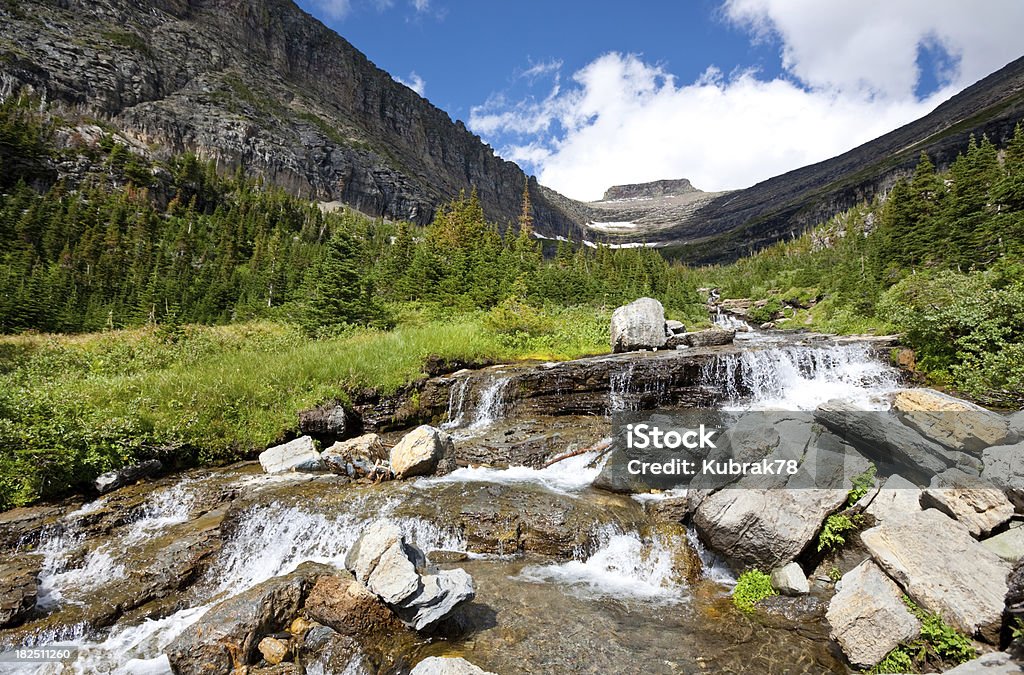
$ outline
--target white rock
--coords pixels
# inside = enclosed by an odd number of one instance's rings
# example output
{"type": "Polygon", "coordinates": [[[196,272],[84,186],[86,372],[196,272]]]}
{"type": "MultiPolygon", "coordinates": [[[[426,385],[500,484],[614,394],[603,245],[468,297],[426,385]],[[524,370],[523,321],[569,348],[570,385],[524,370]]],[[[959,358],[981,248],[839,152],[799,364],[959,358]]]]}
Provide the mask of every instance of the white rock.
{"type": "Polygon", "coordinates": [[[939,614],[950,624],[969,635],[978,636],[992,643],[998,643],[1010,565],[973,538],[966,526],[932,508],[897,519],[889,520],[860,534],[861,539],[876,562],[891,577],[923,608],[939,614]]]}
{"type": "Polygon", "coordinates": [[[1024,509],[1024,442],[1013,445],[1004,445],[987,448],[983,452],[982,459],[984,467],[981,475],[982,479],[1005,491],[1008,497],[1016,506],[1020,510],[1024,509]]]}
{"type": "Polygon", "coordinates": [[[454,447],[451,438],[446,432],[428,425],[422,425],[407,434],[390,450],[390,463],[392,472],[399,478],[433,474],[444,461],[453,455],[454,447]]]}
{"type": "Polygon", "coordinates": [[[795,596],[807,594],[810,590],[808,581],[801,567],[796,562],[792,562],[784,566],[773,569],[771,573],[771,584],[780,594],[791,596],[795,596]]]}
{"type": "Polygon", "coordinates": [[[898,390],[892,394],[892,405],[901,421],[915,429],[924,436],[949,448],[968,452],[977,455],[986,447],[1016,442],[1017,432],[1009,428],[1008,418],[977,405],[931,389],[917,388],[898,390]]]}
{"type": "Polygon", "coordinates": [[[321,469],[321,459],[320,454],[315,448],[312,438],[308,436],[304,436],[287,443],[269,448],[259,455],[259,462],[266,473],[278,473],[288,471],[313,471],[321,469]]]}
{"type": "Polygon", "coordinates": [[[413,668],[409,675],[494,675],[488,671],[485,671],[461,657],[427,657],[413,668]]]}
{"type": "Polygon", "coordinates": [[[921,626],[919,621],[904,604],[902,591],[873,561],[866,560],[844,575],[837,586],[837,592],[830,601],[826,616],[832,631],[832,637],[837,641],[852,664],[856,666],[871,667],[902,642],[914,638],[919,634],[921,626]]]}
{"type": "Polygon", "coordinates": [[[1004,560],[1011,563],[1015,563],[1024,557],[1024,527],[1018,523],[1018,527],[1012,527],[1004,532],[981,541],[982,545],[996,554],[1004,560]]]}
{"type": "Polygon", "coordinates": [[[883,522],[921,511],[920,500],[922,490],[914,484],[895,473],[888,478],[865,511],[879,522],[883,522]]]}
{"type": "Polygon", "coordinates": [[[658,300],[644,297],[624,306],[618,307],[613,313],[611,320],[611,345],[613,352],[618,353],[654,348],[655,349],[664,347],[668,339],[663,306],[658,300]]]}
{"type": "Polygon", "coordinates": [[[945,671],[946,675],[1019,675],[1022,671],[1021,663],[1016,662],[1007,652],[992,652],[973,660],[969,661],[949,670],[945,671]]]}

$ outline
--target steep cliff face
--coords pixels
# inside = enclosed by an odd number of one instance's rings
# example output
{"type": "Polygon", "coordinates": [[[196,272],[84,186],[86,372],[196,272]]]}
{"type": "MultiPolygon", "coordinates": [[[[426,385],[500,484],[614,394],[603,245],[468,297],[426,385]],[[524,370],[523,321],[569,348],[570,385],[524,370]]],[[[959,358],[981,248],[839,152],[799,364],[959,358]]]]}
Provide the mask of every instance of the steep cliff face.
{"type": "MultiPolygon", "coordinates": [[[[428,223],[438,205],[463,190],[478,189],[487,216],[504,224],[516,218],[526,177],[516,165],[498,158],[476,135],[368,61],[358,50],[287,0],[7,0],[0,4],[0,86],[8,94],[27,84],[71,116],[100,118],[148,153],[165,156],[189,150],[216,160],[226,172],[240,166],[302,196],[321,201],[341,201],[369,214],[428,223]]],[[[539,233],[578,237],[574,219],[546,199],[534,185],[533,209],[539,233]]]]}

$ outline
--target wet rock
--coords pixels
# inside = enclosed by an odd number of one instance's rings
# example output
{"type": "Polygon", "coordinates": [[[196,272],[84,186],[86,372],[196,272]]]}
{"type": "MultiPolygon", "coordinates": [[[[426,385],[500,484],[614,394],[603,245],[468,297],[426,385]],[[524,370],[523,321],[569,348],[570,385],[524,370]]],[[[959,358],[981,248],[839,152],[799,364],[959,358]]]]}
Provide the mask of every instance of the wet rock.
{"type": "Polygon", "coordinates": [[[981,541],[982,545],[998,555],[1002,559],[1010,563],[1015,563],[1024,558],[1024,527],[1020,522],[1006,531],[981,541]]]}
{"type": "Polygon", "coordinates": [[[366,667],[363,662],[360,645],[351,637],[341,634],[326,626],[316,626],[308,631],[299,648],[300,660],[306,664],[322,664],[322,673],[343,673],[347,675],[367,675],[376,671],[366,667]]]}
{"type": "Polygon", "coordinates": [[[410,627],[420,632],[430,628],[448,616],[461,604],[474,598],[473,580],[463,569],[438,571],[431,567],[422,551],[406,541],[397,526],[387,521],[380,520],[366,527],[346,557],[345,565],[364,586],[378,596],[410,627]]]}
{"type": "Polygon", "coordinates": [[[816,536],[825,518],[843,504],[847,495],[847,490],[814,488],[802,489],[723,489],[705,498],[696,510],[694,521],[703,541],[728,559],[737,569],[752,566],[767,570],[794,560],[816,536]]]}
{"type": "Polygon", "coordinates": [[[103,494],[120,488],[139,480],[156,475],[162,470],[163,466],[159,460],[153,459],[105,473],[96,478],[93,484],[98,493],[103,494]]]}
{"type": "Polygon", "coordinates": [[[0,513],[0,549],[9,549],[17,546],[23,541],[36,539],[45,526],[52,524],[65,510],[54,506],[35,506],[33,507],[20,507],[0,513]]]}
{"type": "Polygon", "coordinates": [[[873,561],[867,560],[845,574],[837,585],[837,592],[830,601],[826,617],[832,630],[832,637],[837,641],[852,664],[863,667],[871,667],[902,642],[917,637],[921,628],[920,621],[910,612],[904,603],[902,591],[873,561]]]}
{"type": "Polygon", "coordinates": [[[338,438],[342,438],[351,431],[352,425],[349,414],[341,404],[328,404],[299,412],[299,431],[304,435],[322,436],[338,438]]]}
{"type": "Polygon", "coordinates": [[[660,522],[681,523],[690,515],[690,499],[688,494],[681,495],[646,501],[644,505],[645,510],[651,519],[660,522]]]}
{"type": "Polygon", "coordinates": [[[628,352],[643,349],[658,349],[666,346],[667,336],[663,305],[653,298],[641,298],[631,303],[617,308],[613,313],[611,320],[611,346],[614,353],[628,352]]]}
{"type": "Polygon", "coordinates": [[[390,463],[392,472],[399,478],[403,478],[440,473],[447,473],[454,469],[454,445],[451,438],[447,433],[429,425],[422,425],[407,434],[390,450],[390,463]]]}
{"type": "Polygon", "coordinates": [[[321,454],[321,458],[327,468],[333,472],[355,478],[386,476],[390,474],[390,469],[388,465],[388,451],[377,434],[369,433],[350,440],[337,442],[328,448],[321,454]]]}
{"type": "Polygon", "coordinates": [[[469,559],[469,554],[463,551],[439,550],[435,550],[427,552],[427,557],[429,561],[435,564],[448,564],[462,562],[469,559]]]}
{"type": "Polygon", "coordinates": [[[404,626],[378,596],[368,590],[365,586],[348,575],[337,574],[319,578],[314,585],[306,601],[304,611],[309,618],[321,624],[328,626],[340,634],[360,638],[372,637],[404,630],[404,626]]]}
{"type": "Polygon", "coordinates": [[[290,647],[288,643],[274,637],[267,637],[262,639],[258,645],[258,650],[268,664],[276,666],[286,660],[290,657],[290,647]]]}
{"type": "Polygon", "coordinates": [[[1018,561],[1014,566],[1007,580],[1007,592],[1005,598],[1005,603],[1006,611],[1011,617],[1020,618],[1024,617],[1024,562],[1018,561]]]}
{"type": "Polygon", "coordinates": [[[1019,675],[1022,671],[1021,663],[1017,661],[1009,654],[1005,652],[990,652],[946,671],[946,675],[1019,675]]]}
{"type": "Polygon", "coordinates": [[[895,473],[887,479],[865,510],[866,513],[874,517],[876,521],[881,522],[900,517],[921,510],[920,498],[923,491],[917,486],[895,473]]]}
{"type": "Polygon", "coordinates": [[[732,329],[707,329],[702,331],[685,333],[679,336],[682,344],[691,347],[707,347],[727,345],[733,343],[735,337],[736,331],[732,329]]]}
{"type": "Polygon", "coordinates": [[[1014,514],[1014,507],[1001,491],[976,476],[971,476],[955,469],[950,469],[935,477],[932,482],[932,486],[925,490],[921,498],[921,505],[925,508],[935,508],[954,518],[966,526],[975,538],[986,536],[995,529],[1004,524],[1014,514]]]}
{"type": "Polygon", "coordinates": [[[278,473],[288,471],[315,471],[320,469],[322,465],[320,453],[316,450],[312,438],[308,436],[303,436],[290,442],[269,448],[259,455],[259,462],[266,473],[278,473]]]}
{"type": "Polygon", "coordinates": [[[410,675],[494,675],[460,657],[432,657],[427,658],[420,662],[410,671],[410,675]]]}
{"type": "Polygon", "coordinates": [[[792,562],[783,566],[773,569],[771,573],[771,584],[779,593],[789,596],[796,596],[808,594],[810,590],[808,580],[799,564],[792,562]]]}
{"type": "Polygon", "coordinates": [[[331,572],[329,567],[306,564],[291,574],[270,579],[240,594],[217,603],[197,622],[188,628],[167,647],[166,653],[173,669],[178,675],[229,673],[254,663],[259,659],[257,645],[262,637],[287,624],[298,612],[309,590],[318,577],[331,572]]]}
{"type": "Polygon", "coordinates": [[[38,590],[38,576],[42,562],[42,556],[31,554],[23,554],[10,557],[0,563],[0,628],[15,625],[23,620],[35,607],[38,590]]]}
{"type": "MultiPolygon", "coordinates": [[[[795,624],[803,625],[824,623],[824,619],[826,607],[820,599],[811,595],[792,596],[774,595],[755,603],[761,620],[768,619],[766,623],[776,623],[761,612],[778,617],[795,624]]],[[[793,626],[786,626],[787,629],[793,626]]]]}
{"type": "Polygon", "coordinates": [[[978,455],[987,447],[1014,443],[1017,439],[1017,433],[1009,428],[1009,418],[974,404],[931,389],[920,388],[898,390],[892,396],[892,406],[901,421],[919,432],[926,438],[953,450],[961,450],[978,455]]]}
{"type": "Polygon", "coordinates": [[[875,561],[891,577],[920,605],[930,611],[941,614],[946,621],[965,633],[993,643],[998,641],[1010,565],[975,540],[965,526],[933,508],[891,520],[861,533],[861,539],[875,561]]]}
{"type": "Polygon", "coordinates": [[[1024,442],[1013,445],[1006,445],[991,447],[984,450],[982,456],[984,468],[981,475],[982,479],[1002,490],[1015,506],[1018,511],[1024,511],[1024,442]]]}

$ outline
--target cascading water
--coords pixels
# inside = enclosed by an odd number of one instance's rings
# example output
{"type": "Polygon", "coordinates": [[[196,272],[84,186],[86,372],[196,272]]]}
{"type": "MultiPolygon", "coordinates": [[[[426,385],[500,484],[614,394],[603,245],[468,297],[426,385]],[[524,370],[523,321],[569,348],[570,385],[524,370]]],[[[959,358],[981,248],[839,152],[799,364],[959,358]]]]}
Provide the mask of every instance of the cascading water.
{"type": "Polygon", "coordinates": [[[708,363],[701,375],[704,385],[720,388],[726,400],[722,408],[728,410],[757,409],[812,410],[825,401],[835,398],[846,398],[867,409],[881,407],[880,395],[899,386],[896,371],[882,363],[866,344],[845,344],[841,345],[798,345],[750,350],[737,354],[723,355],[708,363]]]}
{"type": "Polygon", "coordinates": [[[717,327],[729,330],[734,330],[742,332],[752,331],[752,327],[746,322],[730,314],[724,313],[719,306],[713,316],[712,314],[712,321],[717,327]]]}
{"type": "Polygon", "coordinates": [[[511,485],[528,483],[537,484],[555,492],[566,493],[576,493],[590,486],[600,473],[606,458],[598,458],[597,453],[587,452],[558,462],[547,467],[538,469],[525,466],[512,466],[502,469],[486,467],[464,467],[442,477],[419,479],[417,486],[425,487],[439,483],[482,482],[511,485]]]}
{"type": "Polygon", "coordinates": [[[474,386],[475,382],[468,376],[452,386],[449,397],[448,421],[441,425],[443,429],[455,431],[458,436],[468,436],[485,429],[501,418],[507,405],[506,392],[511,378],[500,374],[488,377],[485,384],[474,386]],[[469,411],[470,399],[474,391],[479,391],[475,406],[469,411]]]}
{"type": "Polygon", "coordinates": [[[563,563],[527,566],[520,573],[519,578],[528,582],[558,584],[583,597],[594,598],[607,597],[644,600],[648,602],[675,603],[686,599],[686,589],[674,550],[679,551],[679,542],[666,541],[659,537],[646,541],[635,533],[624,533],[610,526],[604,526],[596,534],[600,544],[592,554],[563,563]]]}

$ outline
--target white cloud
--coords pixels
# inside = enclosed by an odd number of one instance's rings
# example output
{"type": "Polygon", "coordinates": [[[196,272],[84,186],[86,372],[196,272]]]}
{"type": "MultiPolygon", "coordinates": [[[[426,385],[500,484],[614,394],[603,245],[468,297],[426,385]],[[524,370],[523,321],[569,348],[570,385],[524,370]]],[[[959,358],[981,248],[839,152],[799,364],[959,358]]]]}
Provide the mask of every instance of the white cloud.
{"type": "Polygon", "coordinates": [[[572,197],[595,200],[610,185],[684,176],[706,191],[737,188],[840,153],[921,116],[960,89],[1020,55],[1013,28],[1024,24],[1024,2],[1004,2],[980,19],[978,5],[934,0],[909,0],[902,2],[819,3],[812,0],[727,0],[723,16],[746,27],[762,38],[776,37],[781,41],[785,76],[772,79],[760,78],[755,70],[739,71],[727,76],[712,66],[692,84],[679,84],[668,70],[630,54],[608,53],[587,64],[563,84],[559,65],[533,64],[519,75],[551,78],[546,95],[513,100],[499,92],[471,110],[469,126],[501,149],[500,153],[534,171],[541,182],[572,197]],[[956,71],[938,75],[945,85],[922,101],[913,96],[918,80],[917,45],[931,43],[958,59],[956,71]]]}
{"type": "Polygon", "coordinates": [[[314,5],[321,11],[316,14],[326,19],[333,21],[338,21],[344,19],[350,12],[352,8],[350,0],[314,0],[314,5]]]}
{"type": "Polygon", "coordinates": [[[430,6],[430,0],[412,0],[411,4],[417,12],[425,12],[429,10],[430,6]]]}
{"type": "Polygon", "coordinates": [[[426,84],[425,80],[414,71],[412,71],[409,76],[408,80],[395,76],[394,79],[398,82],[408,87],[421,96],[425,96],[425,90],[426,84]]]}

